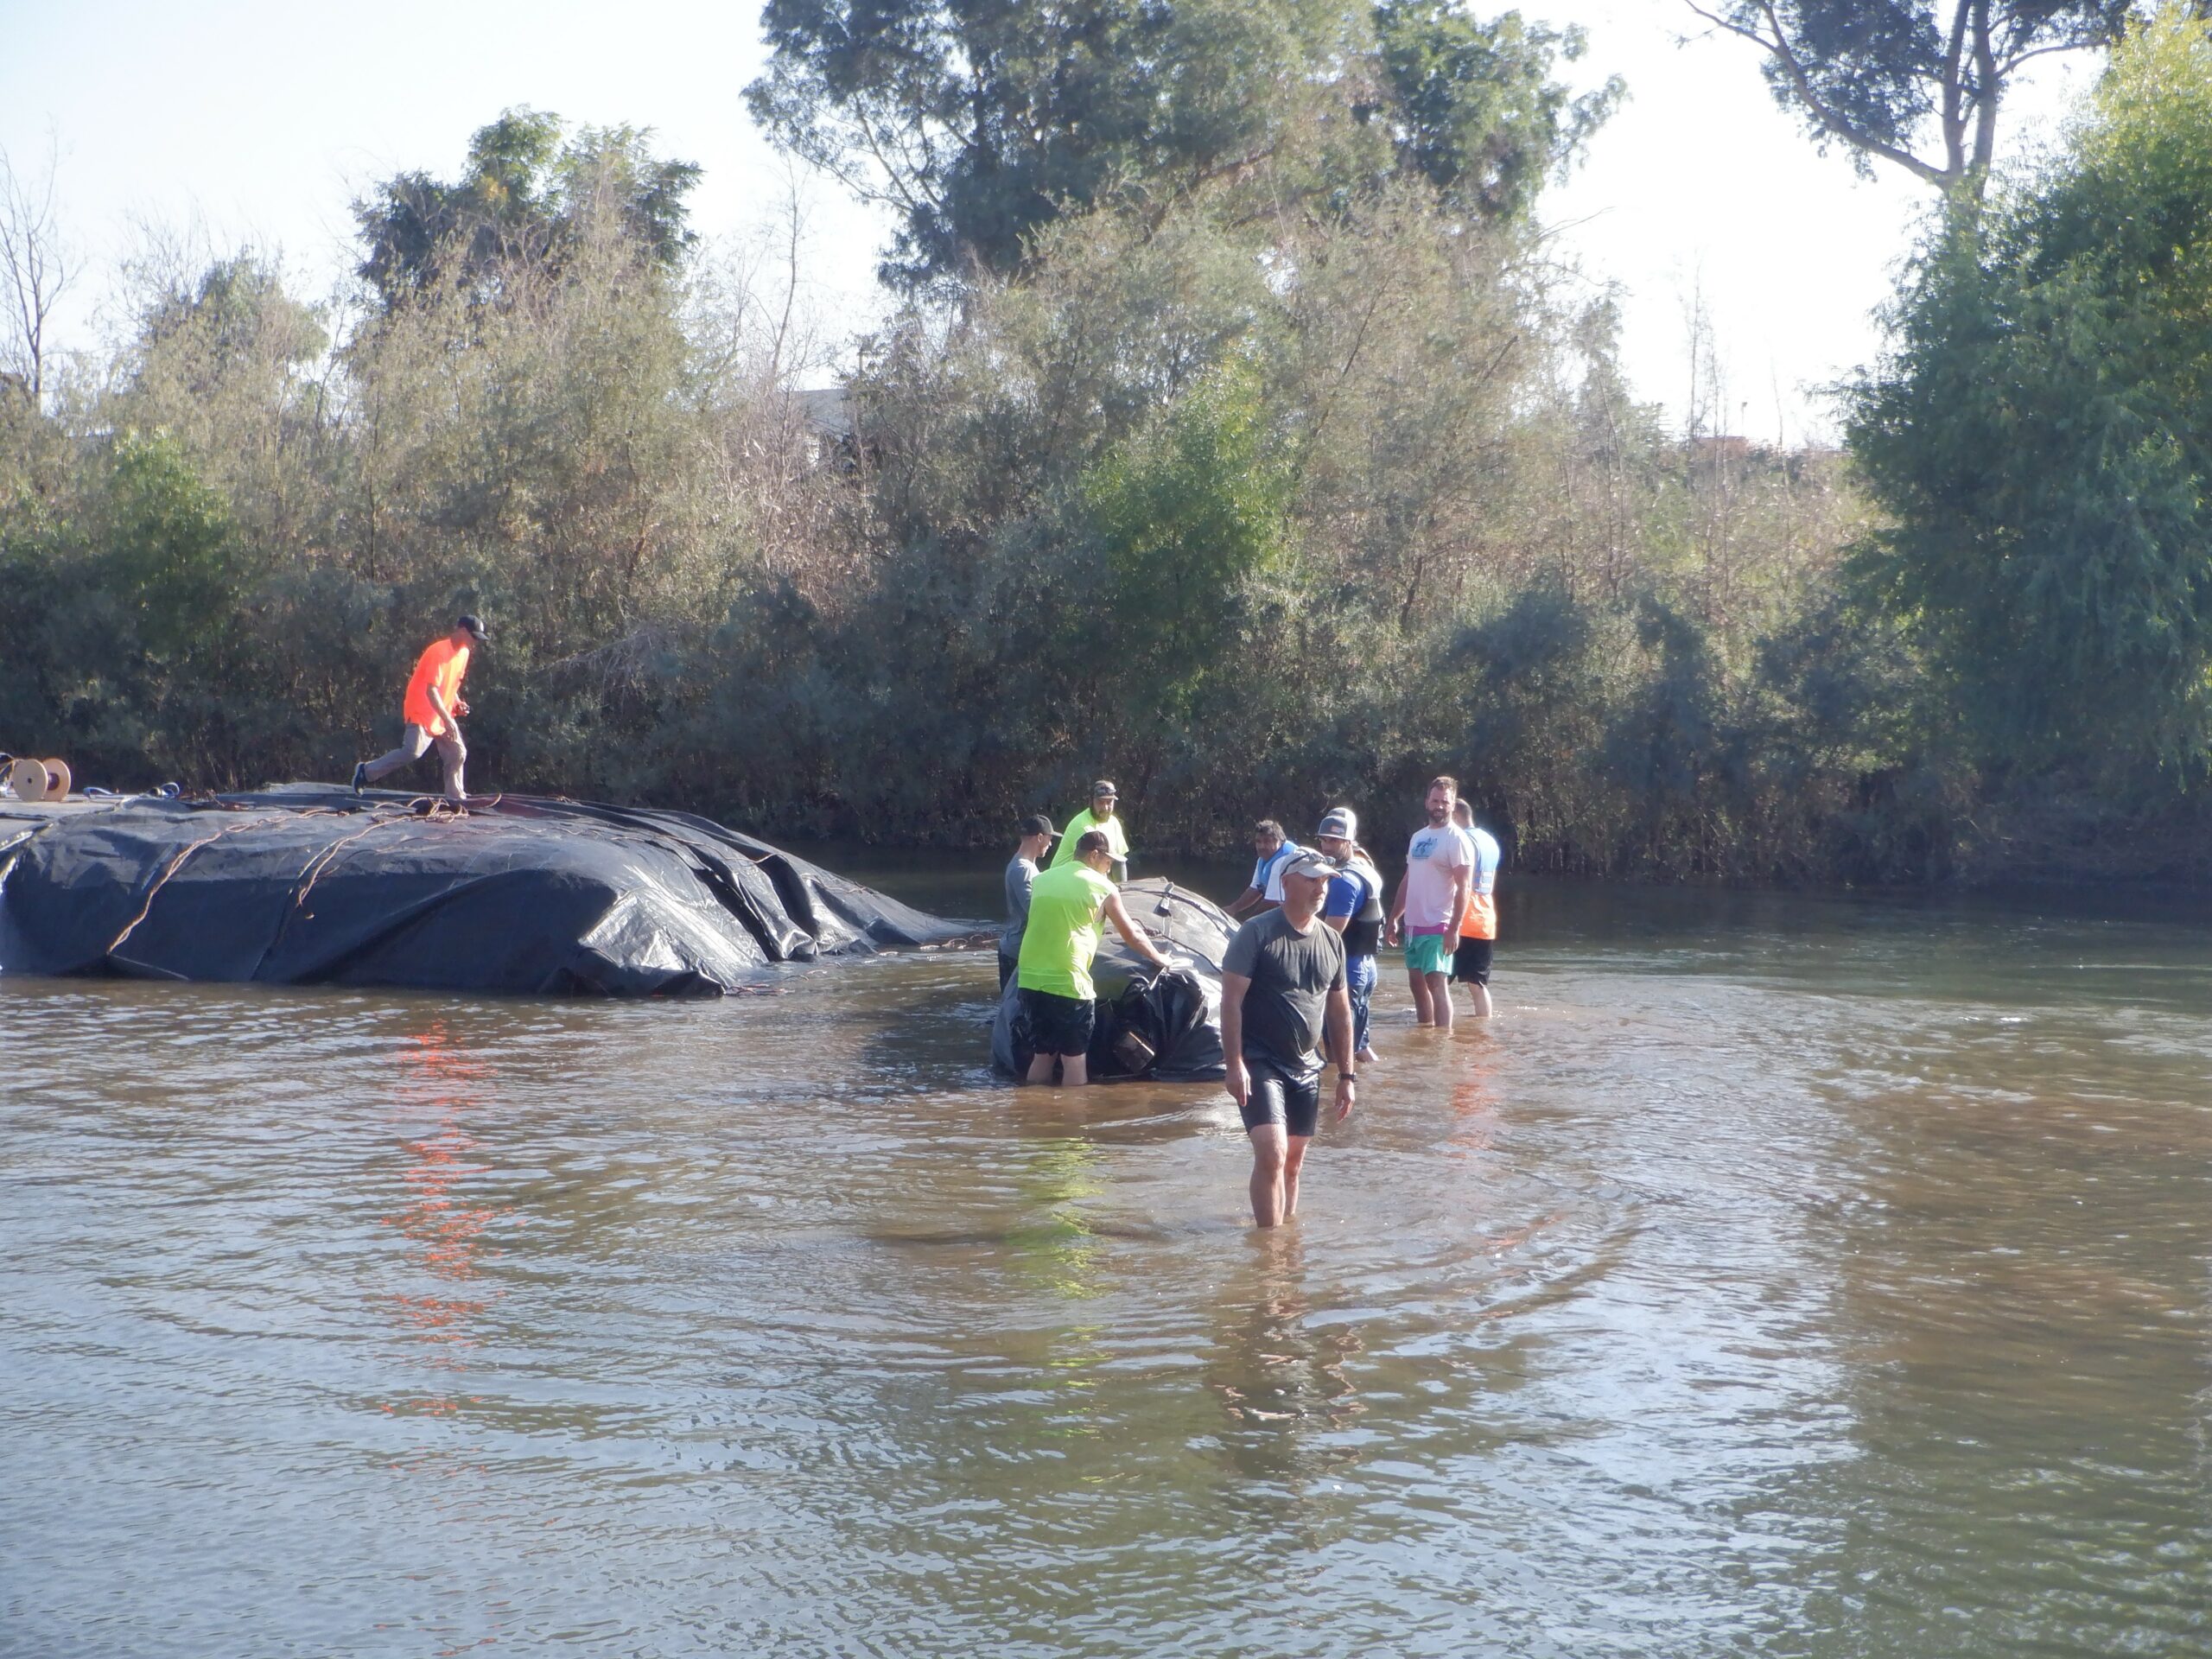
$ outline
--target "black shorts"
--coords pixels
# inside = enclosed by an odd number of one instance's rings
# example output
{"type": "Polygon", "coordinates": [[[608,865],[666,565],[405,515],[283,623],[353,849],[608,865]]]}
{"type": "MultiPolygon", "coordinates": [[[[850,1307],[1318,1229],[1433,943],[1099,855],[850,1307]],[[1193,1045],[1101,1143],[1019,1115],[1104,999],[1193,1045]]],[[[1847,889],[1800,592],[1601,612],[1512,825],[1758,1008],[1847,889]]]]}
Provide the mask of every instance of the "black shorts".
{"type": "Polygon", "coordinates": [[[1269,1122],[1283,1125],[1290,1136],[1311,1138],[1317,1131],[1319,1109],[1319,1077],[1318,1072],[1302,1082],[1282,1072],[1269,1062],[1247,1056],[1244,1062],[1249,1084],[1247,1099],[1240,1112],[1247,1131],[1269,1122]]]}
{"type": "Polygon", "coordinates": [[[1095,1005],[1091,1001],[1077,999],[1024,987],[1020,989],[1020,1003],[1027,1021],[1033,1053],[1047,1053],[1064,1058],[1087,1056],[1095,1027],[1095,1005]]]}
{"type": "Polygon", "coordinates": [[[1494,944],[1492,940],[1462,938],[1454,953],[1451,977],[1456,982],[1488,985],[1491,975],[1494,944]]]}

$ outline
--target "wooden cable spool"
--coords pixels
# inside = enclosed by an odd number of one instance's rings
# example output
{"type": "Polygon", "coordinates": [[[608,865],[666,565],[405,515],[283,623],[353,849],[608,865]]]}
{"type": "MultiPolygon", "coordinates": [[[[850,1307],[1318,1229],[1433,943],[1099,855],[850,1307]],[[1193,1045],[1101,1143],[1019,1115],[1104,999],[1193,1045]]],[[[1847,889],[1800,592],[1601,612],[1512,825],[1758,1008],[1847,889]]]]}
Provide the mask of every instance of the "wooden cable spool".
{"type": "Polygon", "coordinates": [[[18,798],[28,803],[47,800],[48,794],[48,772],[45,762],[29,759],[16,760],[7,770],[6,779],[18,798]]]}
{"type": "Polygon", "coordinates": [[[65,760],[56,758],[48,758],[43,763],[47,774],[47,800],[65,801],[71,791],[73,780],[71,770],[65,760]]]}

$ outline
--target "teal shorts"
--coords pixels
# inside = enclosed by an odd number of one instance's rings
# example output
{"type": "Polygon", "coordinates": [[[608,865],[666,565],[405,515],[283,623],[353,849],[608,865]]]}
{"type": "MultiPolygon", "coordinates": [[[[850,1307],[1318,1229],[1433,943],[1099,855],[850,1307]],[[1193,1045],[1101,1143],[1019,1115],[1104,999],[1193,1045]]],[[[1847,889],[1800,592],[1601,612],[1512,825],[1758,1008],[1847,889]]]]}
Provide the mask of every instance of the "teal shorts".
{"type": "Polygon", "coordinates": [[[1447,973],[1452,957],[1446,937],[1440,934],[1418,934],[1408,937],[1405,944],[1405,960],[1408,971],[1426,975],[1447,973]]]}

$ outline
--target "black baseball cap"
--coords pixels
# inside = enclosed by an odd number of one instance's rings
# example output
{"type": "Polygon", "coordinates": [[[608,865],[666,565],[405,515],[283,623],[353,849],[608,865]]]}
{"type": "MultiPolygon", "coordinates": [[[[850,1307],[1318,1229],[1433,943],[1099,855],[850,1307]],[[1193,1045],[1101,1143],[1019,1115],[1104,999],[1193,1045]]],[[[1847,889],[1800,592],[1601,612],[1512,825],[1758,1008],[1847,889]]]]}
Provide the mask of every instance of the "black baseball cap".
{"type": "Polygon", "coordinates": [[[1042,814],[1031,814],[1021,818],[1017,824],[1018,832],[1024,837],[1039,835],[1048,836],[1057,836],[1058,832],[1049,817],[1042,814]]]}
{"type": "Polygon", "coordinates": [[[473,613],[464,613],[458,617],[454,625],[456,628],[466,632],[479,642],[488,642],[491,637],[481,619],[473,613]]]}

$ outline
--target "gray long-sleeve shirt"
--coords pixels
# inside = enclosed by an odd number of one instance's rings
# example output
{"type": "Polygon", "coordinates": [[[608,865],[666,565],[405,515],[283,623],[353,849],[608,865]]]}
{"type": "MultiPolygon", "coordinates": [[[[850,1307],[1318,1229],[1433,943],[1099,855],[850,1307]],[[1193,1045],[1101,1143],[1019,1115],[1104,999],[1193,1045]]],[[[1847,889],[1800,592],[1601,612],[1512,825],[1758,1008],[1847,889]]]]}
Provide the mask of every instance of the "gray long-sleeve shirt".
{"type": "Polygon", "coordinates": [[[1038,867],[1033,861],[1017,855],[1005,867],[1004,883],[1008,919],[1002,931],[998,949],[1009,957],[1018,957],[1030,909],[1031,888],[1038,875],[1038,867]]]}

